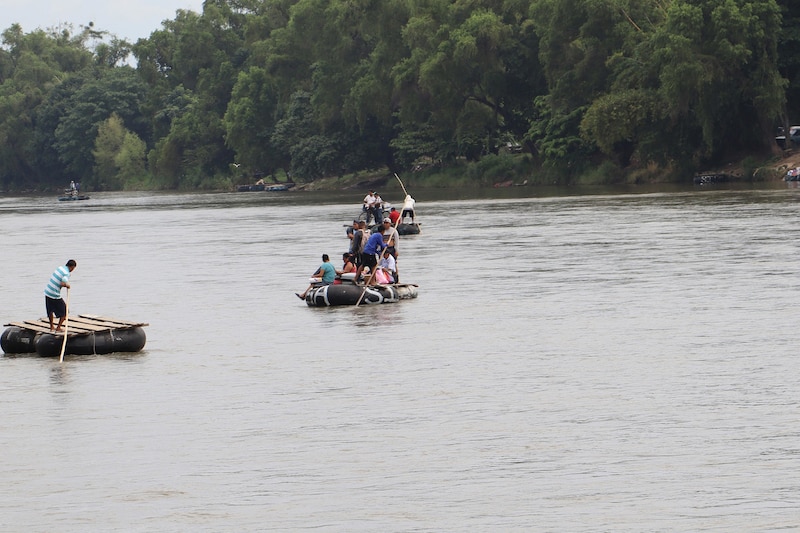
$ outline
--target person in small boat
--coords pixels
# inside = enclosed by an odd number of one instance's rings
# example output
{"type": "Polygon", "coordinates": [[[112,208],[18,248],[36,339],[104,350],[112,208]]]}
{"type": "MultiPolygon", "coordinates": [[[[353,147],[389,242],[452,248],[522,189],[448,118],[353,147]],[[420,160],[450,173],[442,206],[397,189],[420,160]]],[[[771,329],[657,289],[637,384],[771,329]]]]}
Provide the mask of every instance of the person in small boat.
{"type": "Polygon", "coordinates": [[[342,258],[343,264],[342,269],[336,269],[336,278],[333,284],[341,284],[342,282],[341,275],[349,273],[355,273],[356,267],[349,252],[344,252],[342,258]]]}
{"type": "Polygon", "coordinates": [[[384,242],[390,250],[395,259],[397,256],[397,251],[399,244],[399,234],[396,228],[392,225],[391,220],[388,218],[383,220],[381,233],[382,233],[384,242]]]}
{"type": "Polygon", "coordinates": [[[381,225],[383,218],[383,201],[378,192],[374,192],[375,200],[373,206],[373,216],[376,224],[381,225]]]}
{"type": "MultiPolygon", "coordinates": [[[[361,254],[363,250],[364,240],[364,235],[362,227],[362,222],[355,220],[353,222],[353,234],[349,237],[351,241],[349,251],[353,262],[356,267],[361,264],[361,254]]],[[[364,222],[364,228],[367,226],[364,222]]]]}
{"type": "Polygon", "coordinates": [[[337,274],[341,276],[342,274],[353,273],[356,271],[356,266],[353,262],[352,256],[349,252],[345,252],[342,257],[343,261],[343,266],[341,270],[337,270],[337,274]]]}
{"type": "MultiPolygon", "coordinates": [[[[395,263],[396,263],[398,255],[399,240],[399,233],[393,224],[392,226],[390,218],[383,221],[383,230],[382,232],[384,241],[387,247],[394,259],[395,263]]],[[[396,264],[395,264],[393,276],[396,283],[397,277],[396,264]]]]}
{"type": "Polygon", "coordinates": [[[75,260],[69,259],[66,264],[55,269],[46,286],[45,291],[46,310],[49,322],[50,331],[63,331],[62,326],[67,314],[67,308],[65,303],[61,296],[61,288],[66,287],[68,291],[71,287],[69,280],[71,272],[75,269],[77,264],[75,260]],[[54,329],[54,316],[60,318],[57,325],[54,329]]]}
{"type": "Polygon", "coordinates": [[[381,284],[386,284],[395,283],[395,274],[396,262],[388,247],[383,250],[381,259],[377,267],[376,276],[376,281],[381,284]]]}
{"type": "Polygon", "coordinates": [[[334,266],[330,262],[329,256],[326,254],[322,254],[322,263],[318,269],[312,275],[312,283],[302,294],[298,293],[294,293],[301,299],[305,299],[307,293],[313,286],[323,286],[333,284],[336,278],[336,271],[334,266]]]}
{"type": "MultiPolygon", "coordinates": [[[[374,272],[376,268],[378,260],[377,255],[387,247],[383,241],[383,235],[379,232],[375,233],[371,234],[364,247],[362,255],[362,264],[358,266],[356,273],[356,280],[360,279],[361,272],[367,267],[369,268],[370,272],[374,272]]],[[[375,284],[374,276],[370,276],[369,284],[375,284]]]]}
{"type": "Polygon", "coordinates": [[[357,220],[353,220],[352,225],[346,227],[346,234],[348,238],[352,241],[354,233],[358,228],[359,221],[357,220]]]}
{"type": "Polygon", "coordinates": [[[369,223],[374,213],[373,212],[375,201],[375,190],[369,190],[368,194],[364,197],[363,202],[362,210],[366,215],[366,222],[369,223]]]}
{"type": "Polygon", "coordinates": [[[396,209],[395,207],[391,207],[389,214],[389,218],[391,222],[392,226],[396,227],[400,218],[400,214],[396,209]]]}
{"type": "Polygon", "coordinates": [[[415,204],[415,200],[411,196],[407,194],[404,200],[401,215],[402,220],[405,221],[407,216],[411,218],[411,223],[415,223],[415,210],[414,212],[415,204]]]}

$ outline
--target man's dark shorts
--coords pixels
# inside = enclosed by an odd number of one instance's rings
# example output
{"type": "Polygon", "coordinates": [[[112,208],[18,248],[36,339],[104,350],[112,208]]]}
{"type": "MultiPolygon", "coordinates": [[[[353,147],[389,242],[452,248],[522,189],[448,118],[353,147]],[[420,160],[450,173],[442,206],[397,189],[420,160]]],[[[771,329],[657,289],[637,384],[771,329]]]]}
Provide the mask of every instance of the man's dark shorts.
{"type": "Polygon", "coordinates": [[[377,264],[377,260],[374,254],[361,253],[361,257],[362,263],[365,267],[369,267],[372,272],[377,264]]]}
{"type": "Polygon", "coordinates": [[[48,317],[52,313],[57,317],[62,317],[66,315],[66,305],[63,299],[55,299],[45,296],[46,304],[46,309],[48,317]]]}

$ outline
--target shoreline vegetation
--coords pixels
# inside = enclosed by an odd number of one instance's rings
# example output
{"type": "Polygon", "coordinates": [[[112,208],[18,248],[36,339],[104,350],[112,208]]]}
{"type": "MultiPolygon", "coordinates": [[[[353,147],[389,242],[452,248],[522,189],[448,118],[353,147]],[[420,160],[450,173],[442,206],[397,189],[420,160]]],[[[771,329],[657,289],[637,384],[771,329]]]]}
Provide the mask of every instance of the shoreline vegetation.
{"type": "Polygon", "coordinates": [[[298,189],[347,188],[397,173],[419,188],[463,187],[691,184],[699,177],[724,181],[774,179],[782,174],[769,159],[800,140],[800,61],[794,29],[800,24],[800,3],[778,0],[721,2],[708,0],[623,4],[553,0],[529,2],[377,2],[266,0],[262,3],[206,2],[201,12],[179,10],[146,38],[129,43],[91,24],[25,31],[19,23],[5,28],[0,55],[0,135],[6,141],[0,154],[0,189],[43,194],[80,180],[82,191],[222,191],[256,183],[293,183],[298,189]]]}
{"type": "MultiPolygon", "coordinates": [[[[406,187],[415,189],[456,188],[498,188],[520,186],[625,185],[698,183],[700,178],[710,179],[702,183],[720,182],[774,182],[783,180],[788,170],[800,166],[800,151],[787,149],[770,156],[747,156],[718,167],[708,168],[687,176],[656,169],[637,170],[621,176],[618,170],[601,164],[596,168],[575,176],[565,176],[557,171],[548,171],[534,164],[529,154],[502,155],[485,157],[477,162],[465,162],[448,166],[424,165],[400,175],[406,187]]],[[[382,189],[393,188],[394,178],[391,170],[384,168],[336,176],[328,176],[296,184],[291,190],[300,191],[365,190],[373,187],[382,189]]],[[[267,185],[293,182],[285,175],[278,175],[267,185]]],[[[230,186],[233,191],[239,185],[248,184],[243,182],[230,186]]]]}
{"type": "MultiPolygon", "coordinates": [[[[530,187],[560,185],[640,185],[660,183],[692,183],[703,177],[715,179],[719,182],[782,182],[788,170],[800,166],[800,151],[786,149],[780,154],[765,158],[749,156],[718,167],[705,169],[691,176],[671,176],[663,172],[638,172],[622,177],[617,174],[606,175],[603,167],[568,180],[534,167],[530,164],[529,156],[522,155],[509,158],[520,160],[517,164],[480,165],[486,161],[443,168],[432,167],[405,173],[400,176],[407,188],[419,189],[468,187],[473,188],[498,188],[518,186],[530,187]]],[[[348,190],[365,190],[371,187],[392,189],[393,173],[385,169],[335,176],[329,176],[296,185],[292,190],[301,191],[348,190]]],[[[278,183],[287,181],[284,176],[278,183]]]]}
{"type": "MultiPolygon", "coordinates": [[[[636,185],[679,183],[768,182],[782,181],[789,169],[800,167],[800,150],[787,149],[770,157],[748,156],[714,168],[705,169],[690,176],[679,176],[658,170],[635,171],[623,176],[601,164],[596,169],[571,177],[565,177],[554,171],[549,172],[533,164],[529,154],[502,155],[484,158],[479,162],[439,166],[431,164],[402,174],[401,178],[406,186],[415,189],[458,188],[488,188],[553,186],[636,185]]],[[[293,184],[291,191],[304,191],[366,190],[372,187],[384,189],[393,188],[393,173],[386,168],[335,176],[329,176],[302,182],[295,182],[284,173],[278,173],[270,178],[263,178],[264,185],[293,184]]],[[[239,177],[235,181],[229,178],[220,179],[217,183],[209,183],[204,191],[236,191],[239,186],[255,184],[257,180],[239,177]]],[[[62,187],[48,187],[36,190],[8,189],[2,193],[61,193],[62,187]]],[[[138,188],[124,188],[124,190],[156,191],[166,189],[145,187],[138,188]]],[[[177,187],[176,191],[185,190],[177,187]]]]}
{"type": "MultiPolygon", "coordinates": [[[[430,163],[418,165],[412,170],[398,173],[406,186],[416,189],[455,188],[498,188],[518,186],[573,186],[679,184],[701,183],[748,182],[772,182],[783,181],[789,169],[800,168],[800,149],[788,148],[769,154],[742,155],[718,166],[701,169],[691,175],[653,166],[621,172],[618,168],[605,162],[565,176],[563,169],[547,169],[534,162],[531,154],[503,154],[484,156],[481,160],[473,162],[459,161],[445,165],[430,163]]],[[[167,188],[156,186],[146,180],[137,181],[118,188],[82,188],[86,193],[117,190],[136,191],[165,191],[188,192],[235,191],[243,185],[254,185],[258,180],[266,186],[290,184],[293,191],[365,190],[371,187],[392,189],[393,171],[382,168],[295,182],[287,173],[280,171],[270,176],[226,176],[207,180],[203,187],[181,187],[167,188]]],[[[62,193],[66,187],[41,184],[36,188],[7,187],[0,190],[0,194],[30,193],[37,194],[62,193]]]]}

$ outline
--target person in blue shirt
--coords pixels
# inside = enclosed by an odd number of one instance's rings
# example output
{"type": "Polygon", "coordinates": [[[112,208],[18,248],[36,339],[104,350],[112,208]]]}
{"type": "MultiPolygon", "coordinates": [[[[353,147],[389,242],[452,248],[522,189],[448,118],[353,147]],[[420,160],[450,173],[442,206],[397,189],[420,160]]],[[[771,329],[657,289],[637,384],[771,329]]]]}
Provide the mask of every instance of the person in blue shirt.
{"type": "Polygon", "coordinates": [[[67,307],[61,296],[61,291],[62,287],[66,287],[69,292],[70,286],[69,279],[71,272],[75,269],[77,264],[75,260],[71,259],[63,266],[59,266],[52,274],[45,288],[45,294],[46,310],[51,331],[63,331],[62,326],[67,313],[67,307]],[[54,316],[60,318],[57,325],[54,329],[54,316]]]}
{"type": "Polygon", "coordinates": [[[384,242],[382,233],[378,232],[371,234],[364,247],[362,255],[362,262],[358,267],[356,274],[355,279],[359,280],[364,267],[369,267],[371,275],[367,284],[374,284],[374,273],[378,260],[377,256],[387,246],[384,242]]]}
{"type": "Polygon", "coordinates": [[[323,262],[317,270],[312,276],[312,284],[301,294],[295,293],[299,298],[304,300],[308,291],[315,286],[321,286],[333,284],[336,277],[336,271],[334,266],[330,262],[329,256],[323,253],[322,258],[323,262]]]}

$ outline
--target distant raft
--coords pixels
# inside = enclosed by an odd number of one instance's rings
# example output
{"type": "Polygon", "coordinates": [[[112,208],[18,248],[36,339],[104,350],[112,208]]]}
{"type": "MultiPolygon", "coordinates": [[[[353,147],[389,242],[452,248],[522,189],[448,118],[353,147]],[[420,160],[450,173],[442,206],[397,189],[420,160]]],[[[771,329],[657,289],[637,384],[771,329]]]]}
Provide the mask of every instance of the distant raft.
{"type": "Polygon", "coordinates": [[[90,196],[86,195],[64,195],[66,196],[62,196],[58,197],[58,201],[75,201],[86,200],[90,199],[90,196]]]}
{"type": "MultiPolygon", "coordinates": [[[[67,338],[65,354],[76,355],[108,354],[118,352],[139,352],[145,347],[146,335],[142,328],[148,324],[125,321],[90,315],[68,316],[67,338]]],[[[0,346],[5,353],[12,354],[36,353],[41,356],[56,357],[60,355],[63,342],[63,332],[51,333],[47,319],[33,320],[6,324],[7,328],[0,337],[0,346]]]]}
{"type": "MultiPolygon", "coordinates": [[[[397,230],[399,235],[403,236],[420,234],[421,232],[420,224],[416,222],[403,222],[395,226],[396,230],[397,230]]],[[[371,232],[382,232],[383,230],[382,225],[374,224],[376,225],[371,226],[371,232]]]]}
{"type": "Polygon", "coordinates": [[[409,284],[376,285],[367,287],[354,284],[349,278],[354,274],[344,274],[341,284],[336,284],[314,287],[307,292],[305,300],[307,305],[311,307],[316,307],[358,305],[368,305],[390,303],[395,303],[401,300],[417,298],[418,294],[417,285],[409,284]]]}

